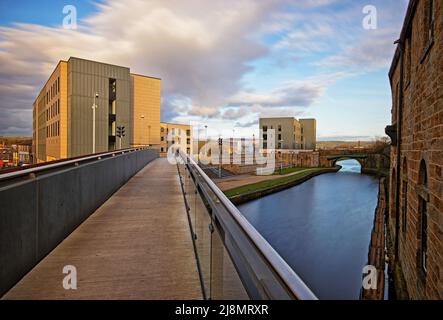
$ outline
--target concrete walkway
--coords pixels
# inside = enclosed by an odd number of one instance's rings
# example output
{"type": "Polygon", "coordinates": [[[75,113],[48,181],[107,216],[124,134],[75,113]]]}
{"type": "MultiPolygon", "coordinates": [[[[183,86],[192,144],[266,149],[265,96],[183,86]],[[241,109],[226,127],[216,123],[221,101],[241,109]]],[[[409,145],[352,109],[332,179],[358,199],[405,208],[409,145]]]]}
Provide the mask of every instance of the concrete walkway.
{"type": "Polygon", "coordinates": [[[143,169],[117,192],[5,295],[2,299],[201,299],[202,295],[188,222],[176,167],[163,158],[154,160],[143,169]],[[63,268],[66,264],[76,266],[78,281],[76,290],[64,290],[63,285],[63,268]]]}

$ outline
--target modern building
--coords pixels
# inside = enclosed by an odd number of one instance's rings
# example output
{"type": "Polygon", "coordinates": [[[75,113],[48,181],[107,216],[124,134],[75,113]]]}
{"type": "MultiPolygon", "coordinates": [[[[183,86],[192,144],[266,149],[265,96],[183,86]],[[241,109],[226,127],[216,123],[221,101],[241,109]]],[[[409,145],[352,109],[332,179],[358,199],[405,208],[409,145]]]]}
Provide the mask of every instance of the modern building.
{"type": "Polygon", "coordinates": [[[33,151],[36,162],[48,161],[107,151],[141,145],[159,145],[161,80],[157,78],[131,74],[129,68],[72,57],[67,61],[60,61],[50,77],[40,92],[33,105],[33,151]],[[117,136],[117,127],[124,127],[125,135],[120,142],[117,136]],[[95,124],[95,149],[94,144],[93,124],[95,124]],[[97,108],[91,108],[95,104],[97,108]],[[93,114],[95,110],[95,122],[93,114]]]}
{"type": "Polygon", "coordinates": [[[394,257],[393,266],[397,286],[404,282],[403,294],[409,299],[443,299],[443,121],[443,1],[423,0],[411,0],[409,6],[389,75],[392,91],[392,124],[385,129],[392,141],[391,156],[389,203],[389,236],[394,257]]]}
{"type": "Polygon", "coordinates": [[[13,155],[13,165],[15,166],[19,166],[29,164],[31,163],[31,152],[32,146],[30,145],[12,145],[13,155]]]}
{"type": "Polygon", "coordinates": [[[282,117],[280,118],[260,118],[259,123],[259,127],[263,132],[263,148],[267,149],[269,144],[268,137],[268,129],[275,129],[275,149],[299,149],[314,150],[316,147],[316,119],[300,119],[298,120],[292,117],[282,117]]]}
{"type": "Polygon", "coordinates": [[[164,157],[167,153],[169,148],[174,145],[180,145],[183,151],[184,151],[188,154],[191,154],[192,148],[192,128],[190,125],[178,124],[162,122],[160,125],[160,154],[164,157]]]}

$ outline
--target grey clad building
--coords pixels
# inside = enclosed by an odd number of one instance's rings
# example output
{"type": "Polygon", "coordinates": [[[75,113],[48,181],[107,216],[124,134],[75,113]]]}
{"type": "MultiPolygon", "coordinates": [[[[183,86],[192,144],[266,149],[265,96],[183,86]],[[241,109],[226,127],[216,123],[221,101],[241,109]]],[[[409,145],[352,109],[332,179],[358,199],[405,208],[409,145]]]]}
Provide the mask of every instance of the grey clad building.
{"type": "Polygon", "coordinates": [[[35,101],[33,108],[33,149],[34,157],[38,162],[42,162],[79,156],[93,153],[94,149],[96,153],[140,145],[160,145],[160,101],[161,79],[131,73],[128,67],[114,65],[72,57],[67,61],[60,61],[35,101]],[[93,148],[93,109],[94,101],[96,105],[95,112],[95,148],[93,148]],[[125,127],[125,136],[120,139],[117,135],[117,127],[125,127]]]}
{"type": "Polygon", "coordinates": [[[298,120],[292,117],[280,117],[278,118],[260,118],[259,123],[259,127],[263,132],[263,148],[267,149],[270,144],[268,138],[268,130],[274,129],[275,139],[274,143],[275,149],[295,149],[316,150],[316,119],[300,119],[298,120]]]}

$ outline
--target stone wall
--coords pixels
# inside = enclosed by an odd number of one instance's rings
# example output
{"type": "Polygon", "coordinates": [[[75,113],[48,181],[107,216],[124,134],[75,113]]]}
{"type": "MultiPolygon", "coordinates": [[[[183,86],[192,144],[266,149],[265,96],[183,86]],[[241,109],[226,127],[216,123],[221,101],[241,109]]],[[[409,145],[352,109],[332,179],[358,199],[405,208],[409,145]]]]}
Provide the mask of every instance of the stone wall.
{"type": "Polygon", "coordinates": [[[411,1],[407,16],[411,17],[403,30],[401,39],[404,44],[404,60],[401,59],[401,50],[397,52],[390,74],[393,100],[392,123],[400,136],[400,150],[394,145],[391,152],[389,217],[390,241],[398,240],[398,252],[391,252],[397,263],[405,279],[409,296],[413,299],[443,299],[443,178],[442,174],[443,158],[443,1],[433,1],[433,14],[435,18],[433,25],[433,38],[428,28],[430,0],[411,1]],[[397,163],[398,152],[400,152],[400,163],[397,163]],[[400,72],[403,65],[403,78],[400,72]],[[400,112],[401,105],[404,112],[400,112]],[[422,246],[425,239],[426,246],[422,246]],[[422,258],[426,252],[426,259],[422,258]]]}

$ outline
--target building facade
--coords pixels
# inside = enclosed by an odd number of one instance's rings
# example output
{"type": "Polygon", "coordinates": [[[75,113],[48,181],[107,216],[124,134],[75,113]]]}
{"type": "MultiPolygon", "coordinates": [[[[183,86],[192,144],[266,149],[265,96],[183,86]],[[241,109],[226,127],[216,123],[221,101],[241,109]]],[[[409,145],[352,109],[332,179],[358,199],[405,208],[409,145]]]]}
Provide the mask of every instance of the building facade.
{"type": "Polygon", "coordinates": [[[292,117],[283,117],[281,118],[260,118],[259,123],[259,127],[263,132],[263,148],[267,149],[269,144],[268,137],[268,129],[275,129],[275,149],[294,149],[315,150],[316,146],[316,119],[302,119],[298,120],[292,117]]]}
{"type": "Polygon", "coordinates": [[[443,1],[439,0],[412,0],[409,4],[408,10],[389,75],[392,91],[392,124],[385,129],[392,141],[389,195],[389,239],[392,245],[394,259],[392,268],[397,279],[404,279],[405,293],[410,299],[443,299],[443,178],[442,174],[443,162],[443,1]]]}
{"type": "Polygon", "coordinates": [[[161,79],[131,74],[129,68],[71,57],[68,61],[60,61],[33,104],[33,153],[37,163],[79,156],[93,153],[93,105],[96,104],[95,113],[95,153],[103,152],[140,145],[159,145],[161,79]],[[125,135],[120,142],[116,134],[118,125],[125,128],[125,135]],[[143,115],[144,121],[140,121],[143,115]]]}
{"type": "Polygon", "coordinates": [[[164,157],[167,153],[169,148],[174,145],[180,145],[183,151],[184,151],[189,155],[191,154],[193,141],[192,140],[192,128],[190,125],[178,124],[162,122],[160,125],[160,154],[164,157]]]}

